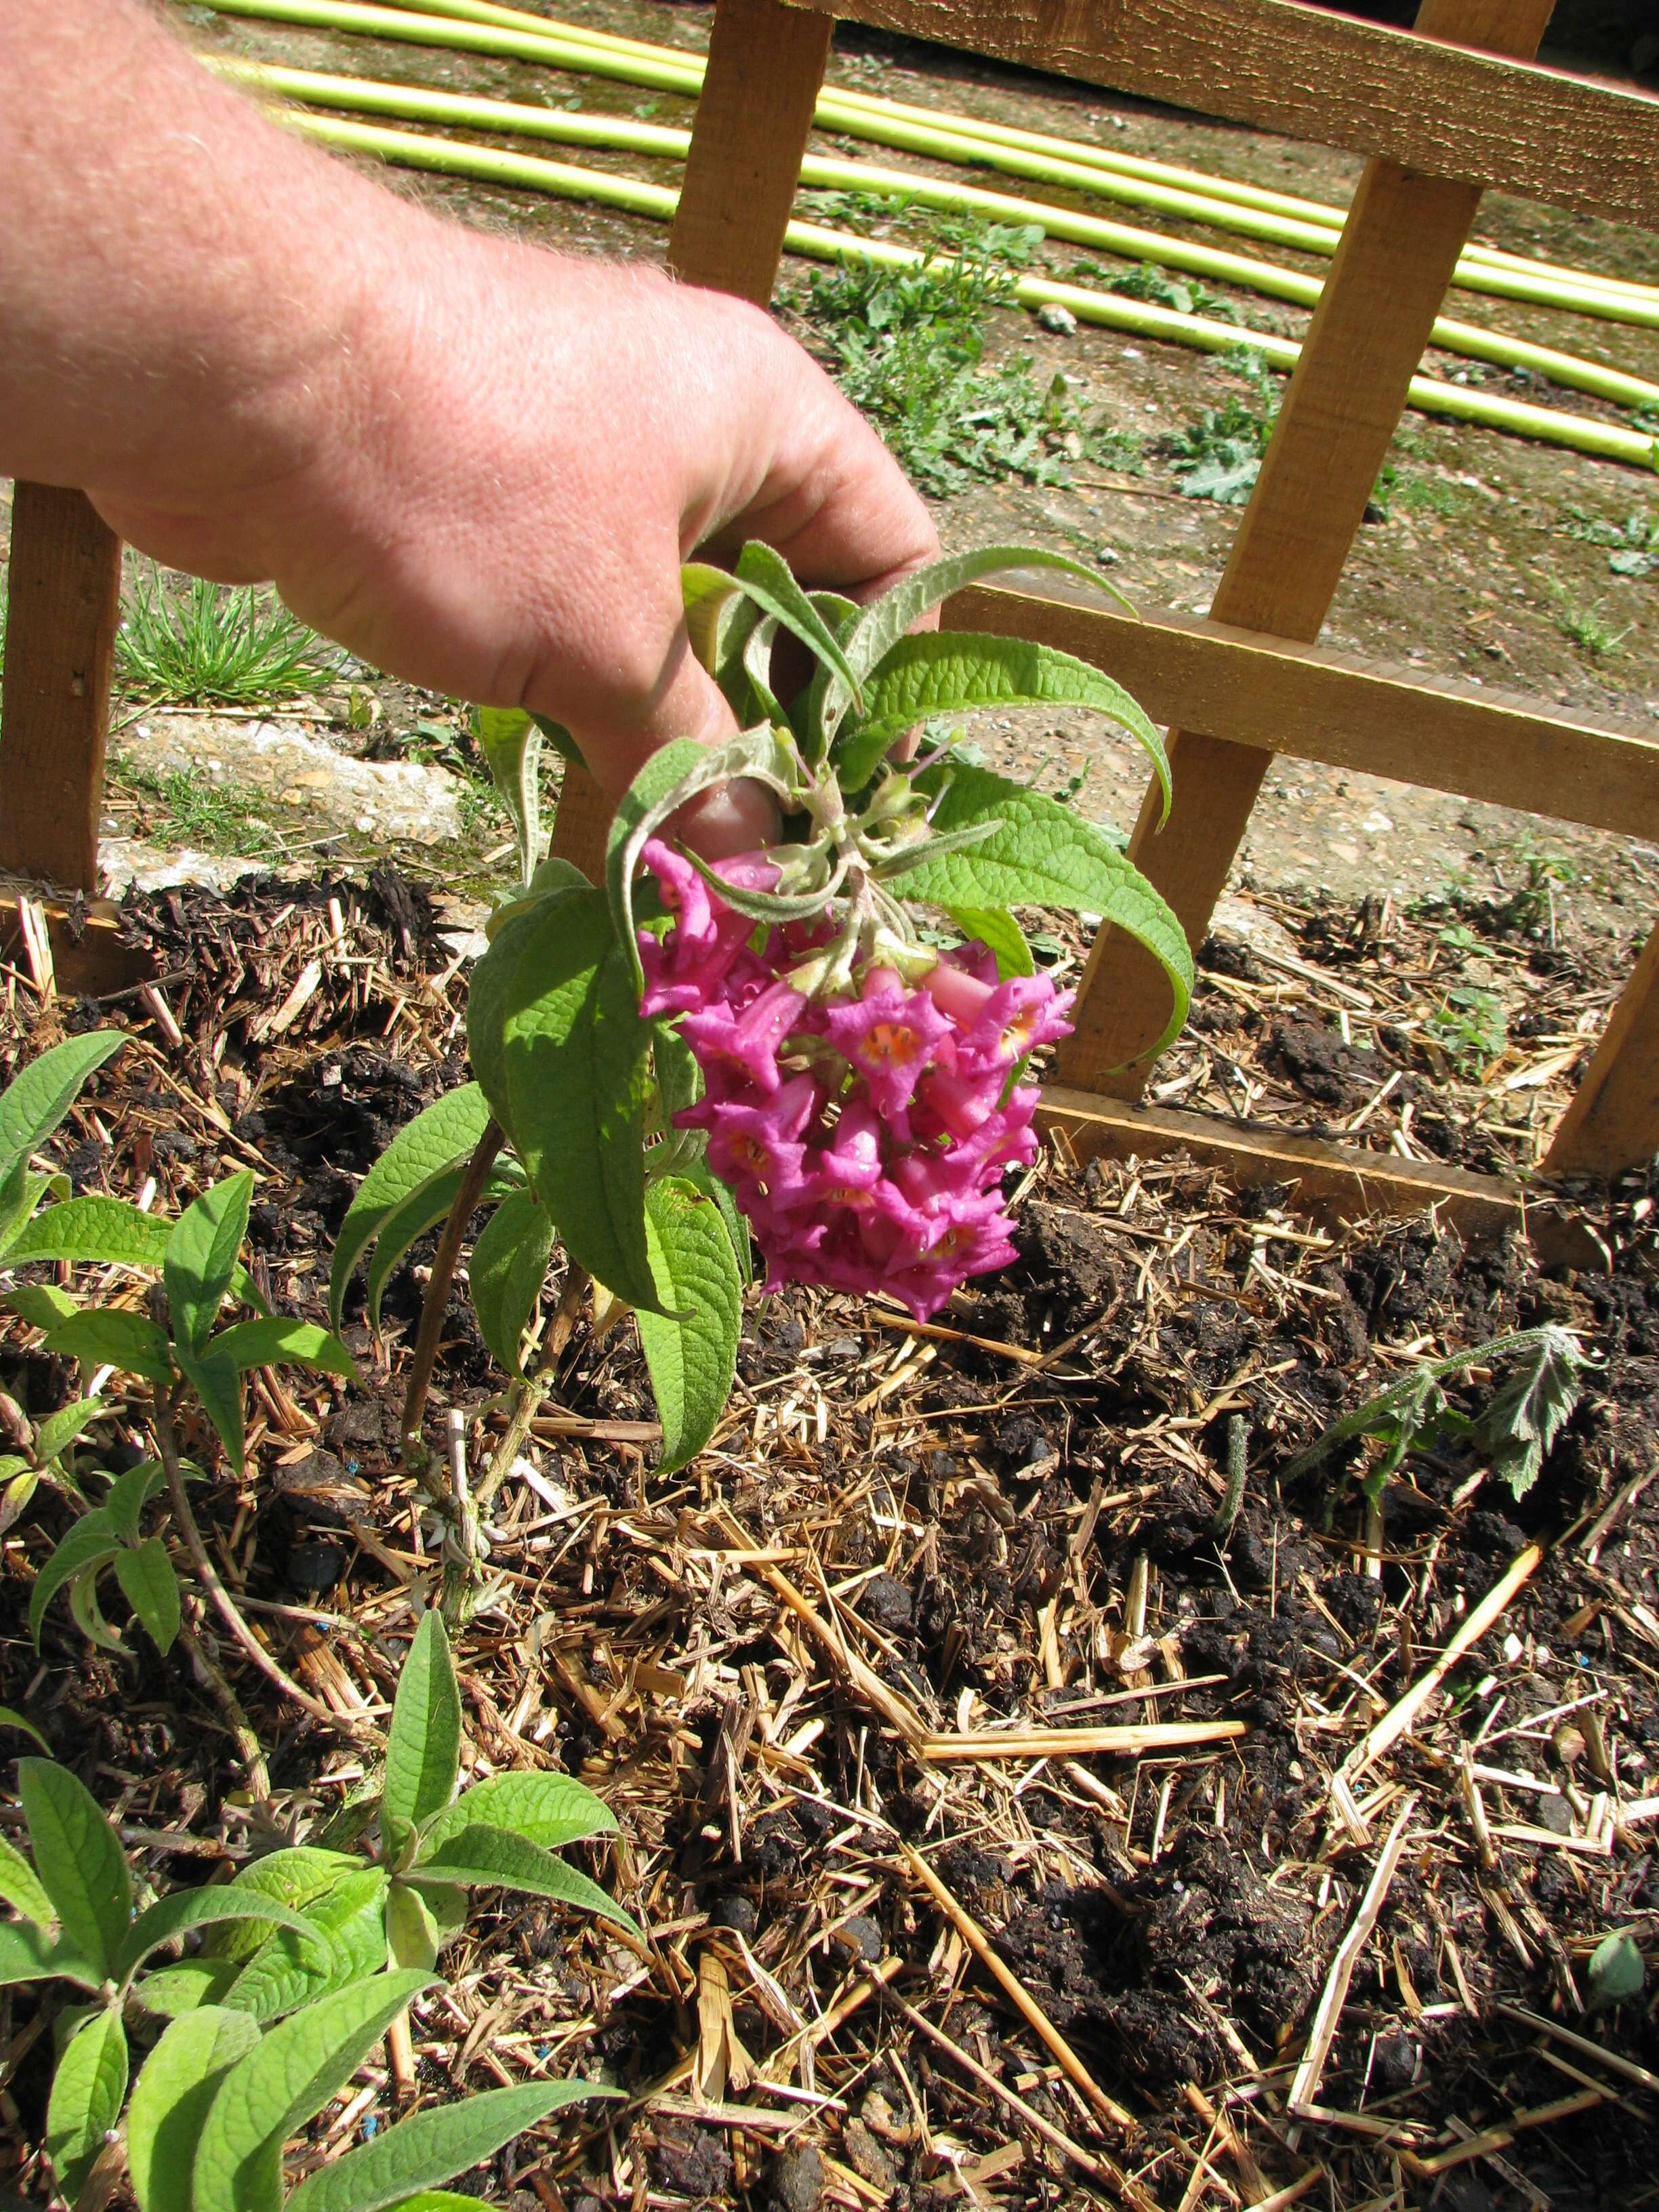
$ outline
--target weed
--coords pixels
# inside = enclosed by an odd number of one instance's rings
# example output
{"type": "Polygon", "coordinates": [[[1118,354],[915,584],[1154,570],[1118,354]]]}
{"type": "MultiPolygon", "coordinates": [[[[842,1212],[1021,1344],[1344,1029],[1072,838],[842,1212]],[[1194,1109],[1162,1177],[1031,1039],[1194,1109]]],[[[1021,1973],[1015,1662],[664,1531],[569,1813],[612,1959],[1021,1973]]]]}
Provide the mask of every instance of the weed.
{"type": "Polygon", "coordinates": [[[1242,319],[1231,303],[1191,278],[1172,277],[1157,263],[1139,263],[1114,274],[1085,259],[1074,264],[1070,273],[1081,282],[1099,283],[1114,294],[1170,308],[1182,314],[1200,314],[1212,319],[1237,323],[1242,319]]]}
{"type": "Polygon", "coordinates": [[[1401,473],[1392,461],[1385,462],[1374,487],[1367,520],[1387,520],[1396,513],[1407,515],[1428,514],[1449,520],[1463,511],[1466,495],[1455,486],[1438,477],[1401,473]]]}
{"type": "Polygon", "coordinates": [[[1562,634],[1593,659],[1601,660],[1616,650],[1630,633],[1631,624],[1617,630],[1604,618],[1600,600],[1582,606],[1559,582],[1553,582],[1550,587],[1556,608],[1557,624],[1562,634]]]}
{"type": "Polygon", "coordinates": [[[1493,992],[1473,986],[1462,986],[1450,989],[1443,1004],[1429,1017],[1426,1026],[1431,1036],[1442,1046],[1460,1073],[1478,1080],[1506,1048],[1508,1038],[1502,1002],[1493,992]]]}
{"type": "Polygon", "coordinates": [[[915,204],[912,196],[884,194],[860,190],[807,190],[799,195],[802,211],[808,218],[866,236],[882,227],[902,221],[915,204]]]}
{"type": "Polygon", "coordinates": [[[198,768],[185,768],[162,772],[130,763],[116,763],[116,778],[131,792],[155,803],[155,813],[141,808],[140,826],[145,835],[185,844],[205,853],[270,860],[282,858],[283,848],[270,826],[240,791],[215,783],[198,768]]]}
{"type": "Polygon", "coordinates": [[[348,657],[320,639],[275,599],[250,587],[227,590],[199,579],[187,579],[182,590],[167,586],[153,567],[136,576],[117,640],[117,671],[124,690],[152,703],[256,706],[322,690],[338,678],[348,657]]]}
{"type": "Polygon", "coordinates": [[[1219,407],[1206,408],[1196,421],[1158,442],[1154,449],[1165,457],[1182,480],[1182,489],[1188,497],[1209,499],[1223,504],[1243,505],[1255,486],[1278,410],[1279,394],[1261,354],[1243,346],[1221,356],[1223,362],[1248,382],[1255,404],[1231,392],[1219,407]]]}
{"type": "Polygon", "coordinates": [[[1564,509],[1562,528],[1567,537],[1608,549],[1608,568],[1613,574],[1633,579],[1659,572],[1659,515],[1632,512],[1620,525],[1594,518],[1575,506],[1564,509]]]}

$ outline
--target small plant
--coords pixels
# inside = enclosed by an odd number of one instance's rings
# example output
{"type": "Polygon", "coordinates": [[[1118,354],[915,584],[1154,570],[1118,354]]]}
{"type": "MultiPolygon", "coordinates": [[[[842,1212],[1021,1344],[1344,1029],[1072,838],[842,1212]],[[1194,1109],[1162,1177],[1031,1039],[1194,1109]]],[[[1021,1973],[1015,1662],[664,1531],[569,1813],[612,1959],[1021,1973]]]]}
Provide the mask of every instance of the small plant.
{"type": "Polygon", "coordinates": [[[153,566],[136,574],[116,641],[117,672],[125,690],[149,702],[187,705],[259,706],[325,690],[339,677],[348,657],[319,637],[271,597],[249,586],[228,590],[200,579],[187,580],[182,589],[168,587],[153,566]]]}
{"type": "Polygon", "coordinates": [[[1112,293],[1170,308],[1179,313],[1201,315],[1218,321],[1237,322],[1242,319],[1231,302],[1210,291],[1193,277],[1172,277],[1157,263],[1138,263],[1112,274],[1086,258],[1073,264],[1070,274],[1079,281],[1098,283],[1112,293]]]}
{"type": "Polygon", "coordinates": [[[1613,574],[1637,579],[1659,572],[1659,514],[1633,511],[1619,525],[1589,516],[1583,509],[1570,506],[1565,511],[1563,526],[1565,535],[1608,550],[1608,568],[1613,574]]]}
{"type": "Polygon", "coordinates": [[[1550,591],[1555,604],[1557,625],[1562,634],[1593,659],[1601,660],[1616,650],[1630,633],[1631,624],[1615,630],[1604,617],[1599,599],[1587,606],[1580,605],[1561,584],[1553,583],[1550,591]]]}
{"type": "MultiPolygon", "coordinates": [[[[1106,714],[1146,748],[1168,786],[1158,732],[1118,685],[1071,656],[1010,638],[909,633],[930,608],[975,579],[1011,567],[1048,566],[1097,585],[1094,573],[1061,556],[1000,547],[940,561],[861,609],[830,593],[805,594],[775,552],[754,544],[732,572],[688,568],[684,585],[693,642],[745,727],[723,747],[677,742],[653,757],[617,811],[602,887],[540,854],[536,730],[526,716],[481,715],[481,741],[519,828],[521,888],[498,912],[472,983],[467,1028],[476,1081],[428,1108],[403,1129],[362,1184],[341,1228],[330,1284],[336,1326],[354,1270],[374,1250],[369,1297],[415,1237],[446,1220],[411,1368],[403,1427],[413,1440],[464,1227],[477,1204],[494,1205],[469,1267],[473,1302],[486,1343],[514,1380],[512,1450],[593,1283],[596,1327],[633,1307],[663,1423],[663,1468],[683,1466],[711,1437],[732,1384],[751,1231],[766,1255],[769,1278],[892,1291],[925,1317],[964,1279],[1009,1257],[1002,1174],[1032,1157],[1034,1091],[1020,1080],[1032,1048],[1063,1032],[1066,1002],[1036,968],[1011,908],[1040,904],[1104,915],[1147,945],[1170,975],[1175,1034],[1192,988],[1190,957],[1176,919],[1109,836],[1060,802],[933,748],[902,769],[888,759],[895,743],[925,720],[988,707],[1079,705],[1106,714]],[[755,776],[777,796],[786,830],[776,847],[711,866],[671,842],[674,814],[701,791],[733,776],[755,776]],[[526,1370],[525,1345],[556,1240],[568,1259],[565,1290],[535,1370],[526,1370]],[[817,672],[787,704],[775,692],[774,646],[787,634],[814,655],[817,672]],[[920,907],[971,941],[940,957],[920,907]]],[[[479,1498],[506,1470],[499,1454],[479,1498]]]]}
{"type": "Polygon", "coordinates": [[[1509,1040],[1502,1001],[1493,992],[1474,986],[1458,986],[1449,990],[1443,1003],[1429,1016],[1425,1026],[1428,1035],[1443,1048],[1460,1073],[1478,1080],[1505,1049],[1509,1040]]]}
{"type": "Polygon", "coordinates": [[[1361,1489],[1374,1504],[1413,1449],[1430,1447],[1441,1434],[1453,1436],[1483,1458],[1518,1500],[1532,1488],[1554,1441],[1571,1417],[1581,1392],[1586,1359],[1576,1337],[1555,1325],[1507,1334],[1419,1367],[1333,1425],[1284,1469],[1284,1480],[1295,1480],[1322,1464],[1340,1445],[1365,1437],[1382,1446],[1361,1480],[1361,1489]],[[1522,1361],[1511,1380],[1492,1397],[1483,1413],[1473,1419],[1452,1407],[1442,1385],[1469,1369],[1516,1357],[1522,1361]]]}
{"type": "Polygon", "coordinates": [[[427,2195],[564,2104],[613,2091],[582,2081],[531,2082],[418,2112],[285,2191],[282,2156],[286,2142],[340,2090],[382,2033],[397,2034],[410,2002],[431,1986],[440,1944],[465,1923],[470,1887],[520,1889],[633,1923],[597,1887],[555,1856],[551,1846],[615,1827],[607,1808],[574,1781],[541,1772],[495,1777],[458,1797],[460,1696],[440,1621],[424,1616],[398,1683],[380,1796],[362,1811],[364,1826],[378,1818],[378,1855],[371,1861],[301,1845],[252,1862],[230,1884],[172,1892],[134,1915],[135,1881],[115,1832],[76,1776],[46,1758],[19,1761],[20,1790],[32,1858],[0,1837],[0,1897],[19,1917],[0,1922],[0,1985],[63,1979],[90,2000],[67,2015],[48,2105],[46,2142],[60,2194],[71,2205],[94,2196],[93,2169],[109,2159],[125,2105],[125,2153],[141,2212],[374,2212],[419,2203],[423,2212],[465,2212],[476,2200],[427,2195]],[[140,2070],[129,2103],[129,2008],[169,2021],[140,2070]],[[155,1966],[155,1955],[204,1930],[209,1942],[199,1955],[155,1966]]]}
{"type": "Polygon", "coordinates": [[[1157,442],[1153,450],[1161,453],[1181,478],[1183,495],[1231,505],[1244,505],[1255,484],[1278,412],[1279,394],[1261,354],[1241,347],[1222,359],[1249,384],[1255,404],[1231,392],[1219,407],[1206,409],[1196,422],[1157,442]]]}
{"type": "Polygon", "coordinates": [[[130,761],[117,762],[115,774],[126,790],[155,805],[160,818],[148,820],[149,807],[143,809],[140,823],[146,835],[160,835],[207,853],[272,861],[282,859],[283,848],[270,824],[240,790],[215,781],[194,766],[159,772],[130,761]]]}

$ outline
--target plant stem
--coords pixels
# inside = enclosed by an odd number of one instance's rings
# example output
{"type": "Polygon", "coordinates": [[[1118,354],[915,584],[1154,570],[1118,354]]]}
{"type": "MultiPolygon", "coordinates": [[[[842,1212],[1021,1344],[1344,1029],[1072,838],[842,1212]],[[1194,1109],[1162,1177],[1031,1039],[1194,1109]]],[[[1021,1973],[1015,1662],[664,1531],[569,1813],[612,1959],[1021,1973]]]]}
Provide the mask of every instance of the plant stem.
{"type": "Polygon", "coordinates": [[[532,1421],[543,1406],[553,1385],[557,1362],[569,1341],[592,1280],[584,1270],[571,1266],[558,1304],[544,1339],[536,1370],[526,1380],[514,1384],[507,1401],[510,1409],[508,1423],[476,1495],[477,1513],[483,1521],[507,1475],[510,1473],[527,1438],[532,1421]]]}
{"type": "Polygon", "coordinates": [[[1212,1525],[1217,1537],[1224,1540],[1230,1535],[1242,1507],[1245,1486],[1250,1424],[1247,1416],[1238,1413],[1230,1415],[1227,1430],[1227,1472],[1225,1493],[1212,1525]]]}
{"type": "Polygon", "coordinates": [[[264,1750],[234,1689],[191,1624],[181,1620],[179,1635],[197,1671],[218,1705],[233,1736],[246,1771],[250,1793],[256,1805],[267,1805],[270,1796],[270,1780],[264,1750]]]}
{"type": "Polygon", "coordinates": [[[475,1149],[445,1224],[423,1301],[405,1392],[401,1427],[404,1455],[408,1455],[410,1441],[418,1437],[440,1341],[442,1324],[466,1226],[482,1195],[487,1178],[506,1139],[501,1126],[492,1119],[487,1125],[475,1149]]]}
{"type": "Polygon", "coordinates": [[[158,1451],[166,1476],[173,1518],[186,1544],[198,1579],[239,1644],[258,1668],[276,1688],[313,1717],[330,1728],[354,1734],[362,1733],[362,1724],[354,1724],[305,1691],[288,1675],[248,1627],[221,1578],[207,1551],[187,1497],[174,1425],[174,1405],[167,1393],[156,1392],[153,1411],[158,1451]]]}

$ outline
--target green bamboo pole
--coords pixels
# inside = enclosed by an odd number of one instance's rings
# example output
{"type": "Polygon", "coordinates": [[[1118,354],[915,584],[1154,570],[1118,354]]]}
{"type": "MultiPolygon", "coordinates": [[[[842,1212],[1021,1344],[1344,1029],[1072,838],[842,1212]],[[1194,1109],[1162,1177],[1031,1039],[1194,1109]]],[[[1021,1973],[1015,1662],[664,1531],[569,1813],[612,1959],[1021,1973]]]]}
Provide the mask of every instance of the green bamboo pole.
{"type": "MultiPolygon", "coordinates": [[[[684,161],[690,143],[690,131],[609,114],[549,110],[507,101],[256,63],[216,63],[219,72],[252,87],[322,106],[684,161]]],[[[828,189],[861,190],[949,210],[975,210],[999,221],[1040,224],[1052,237],[1218,279],[1310,307],[1318,301],[1321,280],[1265,263],[1103,222],[1097,217],[915,173],[809,155],[802,163],[802,183],[828,189]]],[[[1433,343],[1444,349],[1508,368],[1531,369],[1566,387],[1584,390],[1627,407],[1659,406],[1659,385],[1520,339],[1442,319],[1433,326],[1433,343]]]]}
{"type": "MultiPolygon", "coordinates": [[[[321,143],[417,168],[586,200],[665,221],[672,218],[678,196],[665,187],[533,156],[427,137],[349,119],[289,109],[275,111],[286,125],[321,143]]],[[[1651,467],[1659,453],[1659,441],[1588,418],[1504,399],[1419,376],[1411,381],[1409,403],[1420,411],[1509,431],[1596,456],[1651,467]]],[[[1091,324],[1219,353],[1241,344],[1241,331],[1235,325],[1043,278],[1021,276],[1011,287],[1021,305],[1060,304],[1091,324]]],[[[785,244],[796,253],[836,263],[915,268],[928,258],[917,249],[846,234],[817,224],[791,222],[785,244]]],[[[1262,333],[1247,333],[1243,337],[1273,368],[1293,368],[1300,349],[1294,342],[1262,333]]]]}
{"type": "MultiPolygon", "coordinates": [[[[602,34],[531,32],[473,17],[489,0],[441,0],[449,10],[466,6],[469,14],[432,15],[351,0],[206,0],[219,13],[296,23],[419,45],[498,55],[632,82],[695,98],[702,87],[702,59],[615,40],[597,43],[602,34]]],[[[820,127],[952,162],[981,166],[1125,203],[1152,207],[1167,215],[1328,257],[1334,252],[1340,230],[1332,225],[1273,216],[1238,204],[1121,175],[1084,161],[1040,156],[933,122],[910,123],[884,107],[876,113],[834,90],[822,95],[816,115],[820,127]]],[[[1578,276],[1567,282],[1465,258],[1453,280],[1462,289],[1659,329],[1659,292],[1646,299],[1578,276]]],[[[513,23],[543,21],[499,9],[513,23]]]]}

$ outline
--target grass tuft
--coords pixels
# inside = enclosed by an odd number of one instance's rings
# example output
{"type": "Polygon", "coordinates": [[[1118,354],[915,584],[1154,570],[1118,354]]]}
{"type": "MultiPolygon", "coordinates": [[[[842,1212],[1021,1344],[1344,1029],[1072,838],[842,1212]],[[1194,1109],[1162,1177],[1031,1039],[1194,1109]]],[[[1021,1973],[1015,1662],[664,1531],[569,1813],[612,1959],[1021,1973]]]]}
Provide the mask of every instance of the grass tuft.
{"type": "Polygon", "coordinates": [[[348,656],[319,638],[270,595],[250,587],[227,589],[198,579],[187,579],[181,588],[168,586],[153,567],[135,576],[116,642],[117,678],[127,694],[155,704],[260,706],[321,691],[338,678],[348,656]]]}

